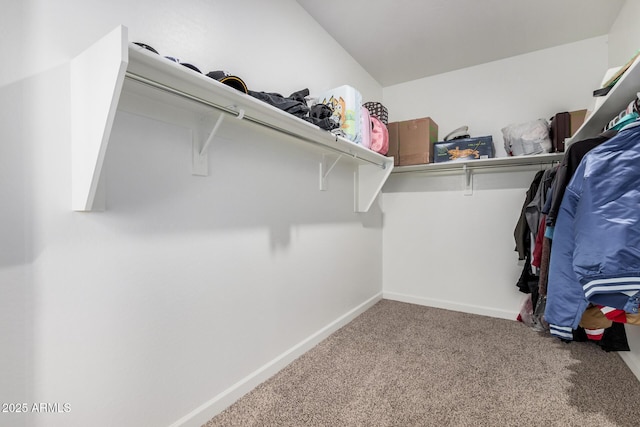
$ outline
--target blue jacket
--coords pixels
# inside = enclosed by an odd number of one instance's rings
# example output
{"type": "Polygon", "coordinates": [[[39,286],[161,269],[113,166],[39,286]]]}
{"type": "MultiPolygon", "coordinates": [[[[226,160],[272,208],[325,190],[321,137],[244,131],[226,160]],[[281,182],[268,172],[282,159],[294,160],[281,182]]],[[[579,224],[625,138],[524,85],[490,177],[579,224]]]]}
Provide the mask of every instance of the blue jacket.
{"type": "Polygon", "coordinates": [[[572,330],[577,328],[583,313],[590,302],[625,310],[630,313],[638,313],[640,284],[640,123],[636,122],[623,129],[613,138],[590,151],[582,160],[565,191],[559,210],[554,233],[550,261],[545,319],[550,325],[552,335],[568,340],[572,340],[572,330]]]}

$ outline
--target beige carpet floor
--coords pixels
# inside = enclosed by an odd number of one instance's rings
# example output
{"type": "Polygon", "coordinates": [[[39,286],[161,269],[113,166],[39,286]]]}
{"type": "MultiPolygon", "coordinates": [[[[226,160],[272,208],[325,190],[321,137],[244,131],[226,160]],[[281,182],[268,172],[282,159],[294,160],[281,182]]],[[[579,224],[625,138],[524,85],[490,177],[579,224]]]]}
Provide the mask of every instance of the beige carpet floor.
{"type": "Polygon", "coordinates": [[[635,426],[640,424],[640,383],[616,353],[607,353],[595,344],[587,342],[564,343],[545,334],[539,333],[518,322],[450,311],[386,300],[382,300],[208,422],[206,426],[545,426],[635,426]]]}

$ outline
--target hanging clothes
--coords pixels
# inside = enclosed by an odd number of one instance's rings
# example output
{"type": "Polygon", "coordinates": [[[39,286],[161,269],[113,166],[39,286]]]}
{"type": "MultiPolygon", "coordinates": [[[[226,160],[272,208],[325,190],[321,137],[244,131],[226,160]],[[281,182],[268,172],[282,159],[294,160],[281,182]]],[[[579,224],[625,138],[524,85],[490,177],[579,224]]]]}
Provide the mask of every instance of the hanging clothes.
{"type": "MultiPolygon", "coordinates": [[[[534,266],[539,262],[538,304],[534,313],[534,317],[549,330],[544,314],[546,307],[546,300],[553,232],[558,210],[565,190],[582,159],[590,150],[605,142],[617,134],[617,131],[607,131],[595,137],[575,142],[569,146],[559,167],[551,187],[548,192],[546,201],[542,211],[545,217],[547,227],[542,238],[542,251],[539,261],[534,259],[534,266]]],[[[574,339],[581,337],[595,342],[607,351],[628,351],[629,349],[624,328],[615,327],[608,323],[599,327],[588,328],[581,322],[579,327],[573,331],[574,339]]],[[[536,246],[540,243],[536,241],[536,246]]]]}
{"type": "Polygon", "coordinates": [[[558,170],[553,184],[551,204],[547,213],[547,226],[554,226],[555,224],[559,208],[566,188],[583,158],[589,151],[605,142],[617,134],[617,131],[610,130],[595,137],[575,142],[568,147],[558,170]]]}
{"type": "Polygon", "coordinates": [[[515,250],[518,252],[519,260],[524,260],[530,251],[530,232],[529,223],[527,219],[526,212],[527,207],[532,201],[537,193],[544,171],[538,171],[535,176],[527,192],[520,216],[516,225],[514,232],[514,237],[516,244],[515,250]]]}
{"type": "Polygon", "coordinates": [[[547,195],[550,188],[555,177],[557,169],[556,166],[543,171],[537,190],[533,198],[525,208],[525,216],[529,228],[533,236],[534,240],[536,240],[538,235],[538,230],[543,208],[547,199],[547,195]]]}
{"type": "Polygon", "coordinates": [[[574,331],[574,340],[576,336],[582,336],[582,328],[587,339],[592,341],[599,345],[606,351],[630,351],[625,330],[623,324],[627,323],[636,325],[640,325],[640,314],[633,314],[609,307],[591,305],[585,310],[580,321],[578,331],[574,331]]]}
{"type": "Polygon", "coordinates": [[[567,340],[573,339],[572,330],[576,329],[589,302],[637,313],[640,303],[640,211],[640,192],[637,188],[640,181],[640,123],[634,123],[621,130],[616,136],[594,148],[585,155],[572,177],[562,199],[556,221],[550,261],[545,316],[550,325],[552,335],[567,340]]]}

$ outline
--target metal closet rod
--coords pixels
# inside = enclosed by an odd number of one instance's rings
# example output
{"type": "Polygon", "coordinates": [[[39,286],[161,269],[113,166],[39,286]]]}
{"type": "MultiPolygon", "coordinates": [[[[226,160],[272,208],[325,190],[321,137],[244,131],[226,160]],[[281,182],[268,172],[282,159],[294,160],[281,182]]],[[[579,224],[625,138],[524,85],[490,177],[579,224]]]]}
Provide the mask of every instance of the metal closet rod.
{"type": "Polygon", "coordinates": [[[439,168],[429,168],[428,166],[423,169],[415,170],[404,170],[396,168],[393,172],[394,174],[407,173],[427,173],[450,172],[465,172],[464,164],[468,165],[466,170],[483,169],[517,168],[521,166],[552,166],[561,163],[557,160],[543,161],[532,161],[530,162],[509,164],[493,165],[470,165],[469,163],[459,164],[456,166],[452,165],[447,167],[439,168]]]}
{"type": "MultiPolygon", "coordinates": [[[[252,122],[262,126],[291,136],[308,143],[316,145],[322,145],[323,148],[361,160],[377,166],[386,170],[386,164],[377,162],[361,157],[355,154],[340,150],[336,148],[322,144],[314,140],[296,133],[252,117],[247,115],[240,116],[242,113],[230,108],[216,104],[206,100],[171,87],[131,72],[127,71],[125,76],[130,79],[152,87],[178,96],[198,103],[252,122]]],[[[338,141],[337,135],[335,140],[338,141]]]]}

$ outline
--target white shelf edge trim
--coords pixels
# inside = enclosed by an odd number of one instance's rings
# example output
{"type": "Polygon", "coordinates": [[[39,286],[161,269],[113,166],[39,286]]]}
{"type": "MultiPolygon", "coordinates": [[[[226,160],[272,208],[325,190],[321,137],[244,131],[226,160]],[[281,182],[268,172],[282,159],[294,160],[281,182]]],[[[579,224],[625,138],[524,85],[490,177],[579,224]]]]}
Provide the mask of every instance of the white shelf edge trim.
{"type": "Polygon", "coordinates": [[[628,69],[624,73],[605,97],[597,102],[596,106],[573,136],[567,142],[568,144],[585,139],[593,137],[603,132],[604,128],[607,124],[612,119],[628,106],[630,102],[634,100],[638,91],[640,91],[640,56],[638,56],[628,69]]]}
{"type": "MultiPolygon", "coordinates": [[[[332,134],[252,97],[240,93],[216,81],[190,72],[128,43],[127,28],[120,26],[71,61],[72,169],[72,209],[78,211],[90,211],[94,209],[99,186],[103,163],[125,79],[131,79],[157,90],[161,90],[212,108],[219,114],[215,123],[211,126],[203,122],[192,128],[193,170],[194,175],[208,176],[208,163],[207,150],[223,121],[225,115],[243,119],[293,137],[300,141],[313,144],[357,163],[354,179],[354,204],[356,212],[365,212],[370,208],[393,168],[393,160],[332,134]],[[130,72],[130,68],[146,71],[150,76],[130,72]],[[219,98],[223,100],[220,105],[215,101],[219,98]],[[99,88],[95,84],[96,80],[100,82],[99,88]]],[[[327,177],[333,166],[326,171],[326,165],[321,165],[321,191],[327,187],[327,177]]]]}
{"type": "Polygon", "coordinates": [[[72,209],[78,211],[89,211],[93,209],[104,159],[114,120],[128,62],[127,28],[120,26],[73,59],[70,64],[71,110],[72,180],[72,209]]]}

